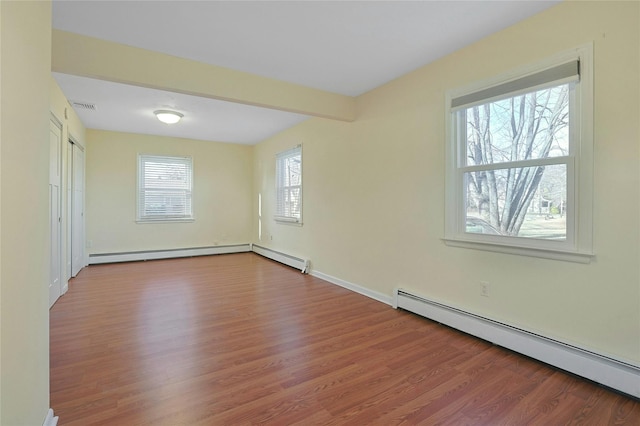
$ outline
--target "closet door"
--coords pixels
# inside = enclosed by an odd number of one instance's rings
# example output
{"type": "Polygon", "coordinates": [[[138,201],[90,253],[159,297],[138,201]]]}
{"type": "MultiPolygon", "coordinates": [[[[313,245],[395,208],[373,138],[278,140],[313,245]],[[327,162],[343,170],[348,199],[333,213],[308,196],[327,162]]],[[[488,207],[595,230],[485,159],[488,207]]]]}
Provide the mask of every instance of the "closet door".
{"type": "Polygon", "coordinates": [[[71,274],[74,278],[85,265],[84,238],[84,166],[85,164],[83,148],[76,144],[72,144],[72,150],[71,209],[71,274]]]}
{"type": "Polygon", "coordinates": [[[50,263],[49,286],[49,308],[53,305],[60,296],[62,292],[61,237],[62,230],[61,225],[61,163],[62,131],[61,126],[53,117],[50,122],[50,160],[49,167],[50,171],[49,178],[49,222],[50,244],[50,263]]]}

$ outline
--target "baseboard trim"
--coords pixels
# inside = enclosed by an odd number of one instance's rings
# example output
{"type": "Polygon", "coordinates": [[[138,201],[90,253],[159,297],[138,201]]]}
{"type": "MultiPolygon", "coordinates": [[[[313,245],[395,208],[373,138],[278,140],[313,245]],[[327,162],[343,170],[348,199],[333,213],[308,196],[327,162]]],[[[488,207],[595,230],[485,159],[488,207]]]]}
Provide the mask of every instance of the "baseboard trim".
{"type": "Polygon", "coordinates": [[[49,408],[43,424],[43,426],[56,426],[58,422],[59,418],[60,417],[54,416],[54,412],[53,409],[49,408]]]}
{"type": "Polygon", "coordinates": [[[344,288],[355,292],[368,297],[375,300],[388,305],[392,305],[392,298],[386,295],[366,288],[360,285],[349,282],[329,275],[316,270],[312,270],[309,274],[313,276],[329,282],[344,288]]]}
{"type": "Polygon", "coordinates": [[[158,250],[116,253],[94,254],[89,254],[89,264],[98,264],[137,261],[153,260],[174,258],[236,253],[248,252],[252,250],[249,243],[242,244],[218,246],[187,248],[158,250]]]}
{"type": "Polygon", "coordinates": [[[278,262],[297,269],[301,270],[302,273],[308,273],[310,265],[310,261],[309,260],[290,255],[282,252],[255,244],[250,244],[251,251],[264,257],[274,260],[278,262]]]}
{"type": "Polygon", "coordinates": [[[483,317],[424,298],[397,288],[394,295],[393,306],[409,311],[522,354],[588,379],[640,399],[640,367],[631,363],[600,354],[483,317]]]}

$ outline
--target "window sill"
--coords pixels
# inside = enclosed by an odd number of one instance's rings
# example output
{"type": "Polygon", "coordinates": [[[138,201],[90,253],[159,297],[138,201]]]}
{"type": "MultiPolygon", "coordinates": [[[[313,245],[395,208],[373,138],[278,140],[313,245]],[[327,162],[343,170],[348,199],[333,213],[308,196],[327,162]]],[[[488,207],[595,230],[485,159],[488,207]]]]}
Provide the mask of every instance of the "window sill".
{"type": "Polygon", "coordinates": [[[137,225],[138,224],[171,223],[186,223],[195,222],[195,218],[173,219],[167,218],[163,218],[161,219],[140,219],[136,220],[137,225]]]}
{"type": "Polygon", "coordinates": [[[301,219],[290,217],[283,217],[277,216],[273,219],[278,223],[292,225],[298,226],[302,226],[302,222],[301,219]]]}
{"type": "Polygon", "coordinates": [[[516,246],[512,245],[504,245],[496,243],[481,242],[447,238],[443,238],[444,243],[449,246],[495,252],[508,254],[535,257],[563,261],[587,264],[596,256],[593,253],[571,252],[546,248],[516,246]]]}

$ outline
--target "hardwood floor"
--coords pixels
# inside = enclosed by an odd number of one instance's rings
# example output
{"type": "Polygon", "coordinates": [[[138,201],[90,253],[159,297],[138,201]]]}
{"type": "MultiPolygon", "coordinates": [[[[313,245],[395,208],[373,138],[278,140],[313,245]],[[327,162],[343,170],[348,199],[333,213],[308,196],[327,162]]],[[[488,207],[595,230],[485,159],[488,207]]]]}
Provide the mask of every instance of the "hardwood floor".
{"type": "Polygon", "coordinates": [[[394,425],[398,424],[503,425],[640,425],[640,405],[638,401],[420,317],[391,307],[250,253],[85,267],[50,312],[51,368],[51,404],[62,425],[238,425],[242,424],[307,425],[394,425]]]}

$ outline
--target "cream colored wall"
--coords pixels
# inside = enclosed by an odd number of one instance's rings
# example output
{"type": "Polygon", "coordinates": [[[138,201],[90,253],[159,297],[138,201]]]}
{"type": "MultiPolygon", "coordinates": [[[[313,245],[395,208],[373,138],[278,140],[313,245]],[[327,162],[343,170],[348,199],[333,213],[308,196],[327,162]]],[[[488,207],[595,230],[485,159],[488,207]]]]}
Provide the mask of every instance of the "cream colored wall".
{"type": "Polygon", "coordinates": [[[349,121],[353,120],[355,113],[355,103],[352,97],[329,92],[191,60],[58,30],[54,30],[52,44],[53,54],[52,71],[170,91],[251,105],[267,107],[285,111],[349,121]],[[188,78],[180,78],[176,76],[188,76],[188,78]]]}
{"type": "MultiPolygon", "coordinates": [[[[406,288],[443,303],[624,360],[640,364],[640,229],[639,80],[639,2],[566,2],[364,95],[358,99],[358,119],[352,124],[313,118],[258,145],[255,149],[254,211],[258,211],[258,195],[262,195],[262,245],[312,259],[312,269],[391,297],[394,287],[406,288]],[[595,70],[595,130],[594,239],[595,260],[588,265],[449,247],[443,244],[444,225],[445,91],[525,65],[588,42],[594,42],[595,70]],[[300,227],[276,224],[273,219],[275,153],[299,143],[303,143],[304,225],[300,227]],[[480,280],[491,283],[491,297],[480,297],[480,280]]],[[[258,243],[258,219],[254,213],[254,240],[258,243]]]]}
{"type": "Polygon", "coordinates": [[[1,1],[0,6],[0,137],[0,374],[0,425],[42,425],[49,406],[49,334],[48,289],[47,284],[49,267],[48,234],[49,105],[51,26],[51,2],[15,2],[1,1]]]}
{"type": "Polygon", "coordinates": [[[50,77],[50,106],[51,112],[59,121],[63,123],[63,136],[64,140],[68,140],[70,135],[79,145],[86,147],[85,136],[86,129],[76,113],[69,103],[64,94],[53,77],[50,77]]]}
{"type": "Polygon", "coordinates": [[[92,243],[88,253],[114,253],[148,250],[215,246],[249,242],[251,238],[251,229],[252,146],[93,130],[87,130],[86,179],[86,239],[92,243]],[[193,157],[194,177],[193,203],[195,222],[173,223],[136,224],[137,156],[139,152],[143,154],[189,156],[193,157]]]}

